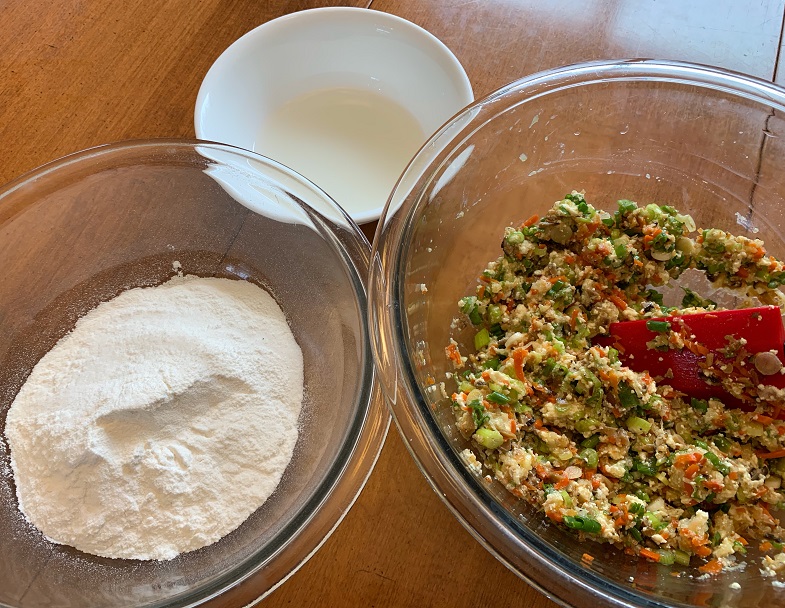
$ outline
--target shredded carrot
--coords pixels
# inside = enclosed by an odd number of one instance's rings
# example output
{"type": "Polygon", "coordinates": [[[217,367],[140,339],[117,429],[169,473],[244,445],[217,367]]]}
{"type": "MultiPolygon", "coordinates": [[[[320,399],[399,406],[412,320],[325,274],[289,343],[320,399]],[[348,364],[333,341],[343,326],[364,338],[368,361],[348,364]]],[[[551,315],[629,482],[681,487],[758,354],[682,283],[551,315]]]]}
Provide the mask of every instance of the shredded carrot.
{"type": "Polygon", "coordinates": [[[763,541],[759,546],[759,550],[764,552],[769,551],[773,548],[773,547],[772,543],[768,541],[763,541]]]}
{"type": "Polygon", "coordinates": [[[781,458],[785,457],[785,449],[776,450],[771,452],[756,452],[757,457],[762,460],[769,459],[774,459],[781,458]]]}
{"type": "Polygon", "coordinates": [[[748,269],[744,267],[740,267],[738,271],[736,273],[737,276],[744,279],[748,278],[749,274],[749,273],[748,269]]]}
{"type": "Polygon", "coordinates": [[[699,472],[700,468],[699,464],[695,463],[688,466],[685,471],[685,477],[689,479],[693,479],[698,472],[699,472]]]}
{"type": "Polygon", "coordinates": [[[753,419],[762,424],[767,425],[768,425],[774,422],[774,418],[762,414],[758,414],[753,417],[753,419]]]}
{"type": "Polygon", "coordinates": [[[460,367],[462,365],[462,361],[460,353],[458,348],[455,343],[451,343],[445,348],[445,352],[447,356],[453,363],[456,367],[460,367]]]}
{"type": "Polygon", "coordinates": [[[533,215],[523,223],[523,226],[528,227],[532,225],[538,221],[539,219],[539,215],[535,214],[536,215],[533,215]]]}
{"type": "Polygon", "coordinates": [[[739,542],[744,546],[748,546],[749,543],[748,542],[744,537],[738,536],[740,537],[736,540],[739,542]]]}
{"type": "Polygon", "coordinates": [[[734,471],[732,471],[728,473],[728,478],[731,480],[736,480],[738,477],[738,472],[734,471]]]}
{"type": "Polygon", "coordinates": [[[616,295],[610,295],[609,299],[618,309],[622,311],[627,308],[627,304],[623,299],[616,295]]]}
{"type": "Polygon", "coordinates": [[[717,574],[721,571],[723,567],[720,561],[715,559],[698,568],[701,572],[713,574],[717,574]]]}
{"type": "Polygon", "coordinates": [[[566,475],[560,478],[559,481],[554,484],[554,489],[559,490],[566,488],[569,484],[570,480],[566,475]]]}
{"type": "Polygon", "coordinates": [[[550,511],[546,511],[546,515],[553,521],[560,523],[563,521],[563,516],[561,512],[560,511],[556,511],[548,510],[550,511]]]}
{"type": "Polygon", "coordinates": [[[575,331],[576,326],[577,318],[579,314],[579,308],[575,307],[572,312],[570,322],[570,326],[573,332],[575,331]]]}
{"type": "Polygon", "coordinates": [[[711,554],[711,550],[709,547],[705,546],[700,546],[696,548],[695,549],[694,553],[700,557],[707,557],[711,554]]]}
{"type": "Polygon", "coordinates": [[[703,457],[700,453],[693,452],[686,454],[681,454],[676,456],[673,463],[675,467],[680,468],[684,468],[691,464],[699,462],[703,457]]]}
{"type": "Polygon", "coordinates": [[[658,562],[660,561],[660,556],[657,552],[650,550],[646,548],[641,548],[639,554],[644,557],[653,561],[658,562]]]}
{"type": "Polygon", "coordinates": [[[691,543],[694,548],[698,548],[707,544],[708,542],[708,537],[704,535],[700,536],[693,535],[691,539],[691,543]]]}
{"type": "Polygon", "coordinates": [[[710,352],[708,348],[702,344],[688,340],[684,340],[685,346],[692,352],[696,354],[704,356],[710,352]]]}
{"type": "Polygon", "coordinates": [[[517,348],[512,352],[513,356],[514,368],[516,375],[522,382],[525,378],[524,374],[523,365],[525,359],[528,355],[528,350],[521,348],[517,348]]]}
{"type": "Polygon", "coordinates": [[[544,426],[543,422],[541,418],[537,418],[534,423],[534,427],[537,429],[542,429],[544,426]]]}
{"type": "Polygon", "coordinates": [[[589,563],[593,562],[595,558],[591,555],[587,553],[584,553],[582,556],[582,560],[589,563]]]}

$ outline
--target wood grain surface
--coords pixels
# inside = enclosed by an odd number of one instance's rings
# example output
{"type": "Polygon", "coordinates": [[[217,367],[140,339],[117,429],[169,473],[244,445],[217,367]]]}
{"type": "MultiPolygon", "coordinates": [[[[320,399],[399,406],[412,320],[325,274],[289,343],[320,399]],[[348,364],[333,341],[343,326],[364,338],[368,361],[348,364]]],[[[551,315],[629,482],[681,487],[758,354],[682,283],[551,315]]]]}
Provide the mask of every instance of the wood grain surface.
{"type": "MultiPolygon", "coordinates": [[[[73,0],[0,0],[0,119],[0,183],[4,183],[37,166],[68,153],[99,144],[131,138],[193,137],[193,106],[202,77],[219,54],[238,37],[262,23],[287,13],[317,6],[341,5],[362,6],[399,15],[427,28],[445,42],[465,66],[478,98],[519,77],[547,68],[590,59],[650,56],[712,64],[774,80],[780,53],[785,0],[691,0],[551,0],[352,0],[344,3],[325,0],[73,0]]],[[[428,485],[392,428],[380,459],[362,495],[338,529],[311,560],[263,602],[265,606],[353,606],[548,607],[554,604],[506,569],[463,529],[428,485]]],[[[363,227],[370,238],[374,225],[363,227]]]]}

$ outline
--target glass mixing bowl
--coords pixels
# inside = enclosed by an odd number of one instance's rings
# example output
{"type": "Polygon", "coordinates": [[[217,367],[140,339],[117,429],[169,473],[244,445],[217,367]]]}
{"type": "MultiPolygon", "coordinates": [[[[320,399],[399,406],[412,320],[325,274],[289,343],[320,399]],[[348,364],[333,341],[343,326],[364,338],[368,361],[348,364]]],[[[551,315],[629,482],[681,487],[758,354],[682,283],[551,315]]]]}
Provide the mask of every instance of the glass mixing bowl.
{"type": "MultiPolygon", "coordinates": [[[[488,262],[499,257],[504,227],[542,213],[572,190],[585,190],[588,201],[610,211],[619,198],[671,204],[693,216],[699,226],[714,227],[764,240],[773,256],[785,256],[785,171],[785,91],[767,82],[714,69],[679,63],[635,60],[619,62],[593,62],[544,72],[512,83],[464,110],[431,139],[410,164],[387,204],[374,245],[370,287],[374,352],[386,396],[398,426],[424,475],[467,529],[512,570],[565,606],[782,606],[785,591],[761,575],[752,549],[748,567],[709,578],[693,568],[667,567],[631,557],[618,550],[588,541],[581,542],[508,493],[498,482],[488,482],[471,474],[458,455],[468,444],[456,429],[449,402],[438,387],[451,367],[443,350],[453,336],[467,353],[474,350],[470,337],[450,325],[459,314],[457,300],[474,292],[477,278],[488,262]],[[589,565],[581,560],[585,552],[597,558],[589,565]]],[[[447,379],[447,393],[455,390],[447,379]]]]}
{"type": "Polygon", "coordinates": [[[0,439],[0,607],[86,607],[246,605],[267,594],[313,554],[347,512],[366,481],[382,445],[390,420],[375,382],[366,321],[367,305],[365,288],[370,246],[358,228],[325,193],[283,165],[229,146],[211,143],[161,140],[123,143],[95,148],[60,159],[24,176],[0,189],[0,431],[4,428],[7,409],[34,364],[90,309],[128,288],[163,283],[174,275],[173,262],[179,262],[184,273],[249,280],[265,288],[278,301],[304,354],[305,396],[295,454],[273,496],[240,527],[215,544],[165,562],[105,559],[47,542],[18,512],[7,447],[0,439]]]}

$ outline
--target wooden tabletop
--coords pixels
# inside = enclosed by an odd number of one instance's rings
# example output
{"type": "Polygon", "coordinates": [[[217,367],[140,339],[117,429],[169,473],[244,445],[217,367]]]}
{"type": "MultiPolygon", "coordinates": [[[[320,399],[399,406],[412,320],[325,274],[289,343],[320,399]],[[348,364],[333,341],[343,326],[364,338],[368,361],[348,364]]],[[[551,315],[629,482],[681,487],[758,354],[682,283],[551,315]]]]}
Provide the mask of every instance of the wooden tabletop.
{"type": "MultiPolygon", "coordinates": [[[[234,40],[261,23],[290,12],[319,6],[354,5],[392,13],[424,26],[448,45],[466,68],[478,98],[511,81],[542,69],[590,59],[640,57],[677,59],[717,65],[779,82],[785,75],[777,70],[781,47],[785,0],[691,0],[398,0],[353,0],[346,2],[311,0],[62,0],[56,2],[5,0],[0,8],[0,138],[0,184],[64,154],[95,145],[130,138],[193,137],[193,107],[201,79],[217,56],[234,40]]],[[[525,606],[543,608],[555,605],[501,565],[461,527],[425,481],[393,428],[377,465],[359,500],[334,534],[306,565],[264,601],[264,606],[451,606],[525,606]]],[[[374,225],[363,227],[370,238],[374,225]]]]}

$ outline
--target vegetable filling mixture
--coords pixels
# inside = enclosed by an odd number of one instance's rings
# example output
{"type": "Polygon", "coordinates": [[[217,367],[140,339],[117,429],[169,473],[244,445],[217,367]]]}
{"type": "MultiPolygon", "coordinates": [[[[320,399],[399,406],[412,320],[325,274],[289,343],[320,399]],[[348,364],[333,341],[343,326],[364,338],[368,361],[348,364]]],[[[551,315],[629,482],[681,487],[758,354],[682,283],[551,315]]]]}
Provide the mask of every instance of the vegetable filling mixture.
{"type": "MultiPolygon", "coordinates": [[[[515,495],[540,506],[551,520],[575,531],[579,537],[612,544],[660,564],[691,564],[710,574],[732,565],[753,546],[763,552],[763,574],[785,573],[785,532],[773,514],[784,506],[781,484],[785,474],[785,422],[777,419],[784,391],[761,385],[748,364],[744,376],[716,374],[733,395],[751,404],[750,411],[728,408],[718,399],[699,400],[674,390],[665,378],[634,371],[620,362],[618,348],[593,344],[594,337],[607,335],[610,323],[719,310],[716,304],[686,289],[681,308],[664,307],[660,288],[689,268],[703,271],[714,286],[740,290],[766,304],[784,305],[785,299],[777,289],[785,283],[785,264],[767,255],[761,242],[714,229],[696,231],[694,220],[671,207],[620,201],[614,215],[597,210],[575,191],[557,204],[541,219],[533,217],[517,228],[506,228],[502,247],[505,254],[485,268],[475,295],[461,299],[460,308],[477,330],[474,340],[475,352],[464,357],[453,340],[445,350],[456,369],[457,390],[451,398],[460,431],[472,440],[475,450],[462,453],[472,470],[489,473],[515,495]]],[[[653,320],[648,328],[659,333],[648,348],[686,348],[701,353],[701,345],[678,331],[677,325],[653,320]]],[[[743,342],[727,347],[742,357],[743,342]]]]}

